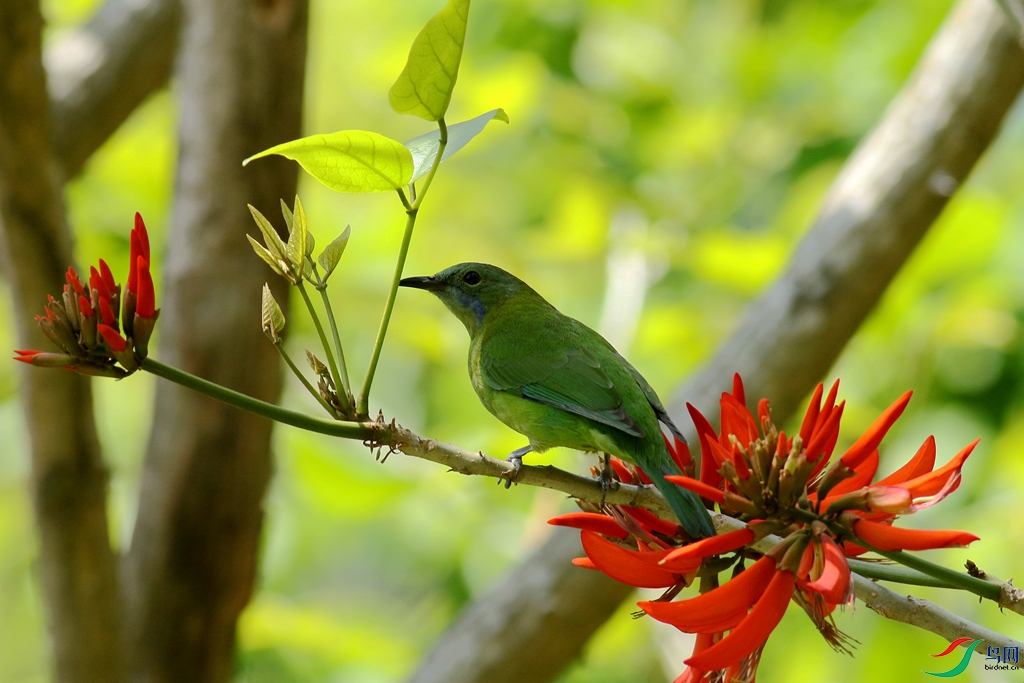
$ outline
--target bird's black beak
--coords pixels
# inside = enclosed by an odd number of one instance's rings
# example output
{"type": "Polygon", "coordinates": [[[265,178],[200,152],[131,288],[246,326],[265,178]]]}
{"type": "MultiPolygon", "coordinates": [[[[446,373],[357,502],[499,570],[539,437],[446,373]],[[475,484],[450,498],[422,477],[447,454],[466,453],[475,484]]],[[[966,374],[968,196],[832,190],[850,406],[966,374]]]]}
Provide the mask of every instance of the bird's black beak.
{"type": "Polygon", "coordinates": [[[416,276],[402,279],[399,283],[400,286],[427,290],[432,291],[440,289],[444,287],[443,283],[431,276],[416,276]]]}

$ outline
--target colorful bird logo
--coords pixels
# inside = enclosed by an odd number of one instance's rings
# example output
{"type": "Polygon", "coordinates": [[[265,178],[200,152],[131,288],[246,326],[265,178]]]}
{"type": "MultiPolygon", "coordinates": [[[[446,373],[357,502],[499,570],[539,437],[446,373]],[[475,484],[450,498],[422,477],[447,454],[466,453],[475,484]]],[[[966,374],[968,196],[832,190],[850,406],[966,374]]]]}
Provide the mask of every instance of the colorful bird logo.
{"type": "Polygon", "coordinates": [[[973,640],[967,637],[962,637],[951,642],[947,649],[940,653],[931,655],[933,657],[942,657],[950,654],[958,647],[966,643],[970,643],[967,647],[960,662],[956,666],[949,670],[944,672],[932,672],[922,671],[927,674],[938,677],[947,678],[957,676],[965,671],[969,663],[976,646],[984,640],[982,639],[973,640]]]}

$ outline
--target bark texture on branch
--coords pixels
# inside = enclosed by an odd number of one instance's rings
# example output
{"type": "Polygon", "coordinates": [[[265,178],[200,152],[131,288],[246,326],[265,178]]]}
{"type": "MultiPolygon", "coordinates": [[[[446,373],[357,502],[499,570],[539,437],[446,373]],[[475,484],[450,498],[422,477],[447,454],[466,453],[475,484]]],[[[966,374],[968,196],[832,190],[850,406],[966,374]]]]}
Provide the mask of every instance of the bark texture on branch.
{"type": "MultiPolygon", "coordinates": [[[[287,301],[282,285],[254,254],[244,235],[255,230],[245,204],[252,203],[269,216],[280,214],[279,199],[293,199],[298,166],[283,159],[268,159],[242,169],[242,158],[300,135],[308,13],[307,0],[187,0],[184,11],[177,75],[180,96],[179,151],[172,232],[166,252],[160,354],[176,366],[257,398],[276,402],[281,384],[277,352],[264,337],[258,320],[262,283],[270,281],[279,301],[287,301]]],[[[150,445],[144,468],[138,516],[126,568],[133,680],[157,683],[219,683],[230,679],[233,673],[236,619],[252,594],[263,513],[262,501],[271,471],[269,422],[167,383],[159,383],[150,445]]]]}
{"type": "MultiPolygon", "coordinates": [[[[109,540],[106,511],[108,473],[102,461],[92,410],[92,399],[88,379],[71,373],[22,371],[19,386],[29,428],[32,470],[31,490],[40,541],[39,568],[53,650],[54,679],[61,682],[101,683],[121,680],[123,668],[120,646],[121,616],[116,561],[109,540]]],[[[0,222],[3,226],[5,269],[13,294],[20,348],[47,348],[48,343],[33,322],[33,314],[40,311],[48,293],[60,293],[64,272],[72,260],[71,240],[65,222],[62,190],[48,132],[49,108],[41,50],[42,19],[37,0],[11,0],[0,3],[0,222]]]]}
{"type": "Polygon", "coordinates": [[[1021,642],[973,623],[937,606],[926,600],[910,595],[901,594],[866,578],[853,574],[856,597],[863,602],[874,612],[886,618],[927,630],[951,641],[961,637],[985,640],[978,646],[981,652],[985,646],[1012,647],[1024,647],[1021,642]]]}
{"type": "Polygon", "coordinates": [[[51,126],[54,153],[67,178],[75,176],[90,157],[149,95],[165,86],[172,70],[179,32],[180,0],[108,0],[84,26],[72,30],[45,53],[52,109],[51,126]]]}
{"type": "MultiPolygon", "coordinates": [[[[932,41],[917,68],[876,129],[858,147],[835,182],[815,222],[780,279],[750,308],[737,332],[702,371],[682,388],[671,412],[681,416],[684,401],[690,401],[712,420],[717,413],[717,399],[737,371],[743,375],[749,396],[770,396],[777,421],[784,422],[823,374],[827,371],[926,231],[996,135],[1004,117],[1024,85],[1024,53],[1002,9],[990,0],[961,0],[932,41]]],[[[580,654],[581,646],[629,594],[630,589],[609,579],[593,584],[590,597],[601,591],[606,611],[589,610],[579,594],[563,588],[572,575],[592,580],[572,565],[552,563],[550,571],[562,573],[565,579],[547,578],[547,585],[563,587],[562,592],[537,590],[527,578],[544,557],[567,557],[582,552],[577,538],[557,535],[513,570],[503,585],[471,604],[440,639],[412,679],[416,683],[506,683],[549,680],[580,654]],[[564,636],[536,620],[528,632],[521,622],[513,629],[517,614],[531,610],[587,611],[588,617],[559,648],[554,645],[564,636]],[[532,653],[544,651],[548,678],[526,676],[538,667],[532,653]],[[498,600],[516,608],[503,615],[496,605],[498,600]]]]}

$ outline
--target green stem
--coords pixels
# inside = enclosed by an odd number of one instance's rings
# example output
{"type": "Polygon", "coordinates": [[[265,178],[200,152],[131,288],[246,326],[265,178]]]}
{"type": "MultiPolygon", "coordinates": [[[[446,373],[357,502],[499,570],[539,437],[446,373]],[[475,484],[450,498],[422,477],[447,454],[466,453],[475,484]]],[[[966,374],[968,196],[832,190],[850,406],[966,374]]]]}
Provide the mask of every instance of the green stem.
{"type": "Polygon", "coordinates": [[[334,347],[338,357],[340,376],[342,383],[341,387],[344,391],[346,395],[345,404],[351,404],[351,393],[347,368],[345,359],[336,322],[326,289],[326,282],[323,287],[316,287],[321,295],[333,337],[334,347]]]}
{"type": "MultiPolygon", "coordinates": [[[[300,281],[297,286],[313,321],[324,351],[326,355],[332,379],[337,389],[342,387],[338,370],[334,356],[319,318],[304,286],[304,282],[300,281]]],[[[347,401],[347,396],[342,396],[339,391],[339,398],[344,408],[348,408],[347,401]]]]}
{"type": "Polygon", "coordinates": [[[364,419],[368,417],[368,410],[369,394],[380,356],[397,295],[398,287],[402,276],[417,215],[417,209],[409,209],[407,213],[407,221],[391,286],[383,315],[378,331],[373,351],[366,375],[358,401],[357,416],[364,419]]]}
{"type": "Polygon", "coordinates": [[[280,340],[274,344],[280,354],[295,376],[300,380],[307,390],[333,418],[338,418],[336,410],[324,399],[320,393],[308,380],[298,368],[284,349],[283,343],[280,340]]]}
{"type": "Polygon", "coordinates": [[[998,600],[1001,594],[1001,588],[997,585],[933,563],[903,551],[885,551],[872,548],[858,539],[857,543],[880,555],[898,563],[944,582],[949,586],[963,589],[987,599],[998,600]]]}
{"type": "Polygon", "coordinates": [[[407,220],[394,275],[365,379],[358,399],[357,416],[363,418],[369,417],[369,395],[395,302],[419,208],[426,195],[439,166],[448,141],[447,126],[442,117],[438,122],[439,132],[439,145],[437,153],[418,196],[410,203],[403,191],[398,188],[398,194],[406,210],[407,220]]]}
{"type": "Polygon", "coordinates": [[[418,209],[426,195],[439,166],[448,141],[448,137],[446,124],[443,118],[438,121],[439,133],[439,146],[430,170],[425,178],[422,188],[412,204],[411,209],[418,209]]]}
{"type": "Polygon", "coordinates": [[[905,567],[848,558],[847,563],[852,571],[866,578],[914,585],[944,588],[959,588],[955,586],[951,586],[948,582],[905,567]]]}
{"type": "Polygon", "coordinates": [[[151,358],[146,358],[141,365],[141,369],[195,391],[233,406],[264,417],[309,431],[349,439],[379,441],[384,434],[379,426],[374,423],[327,420],[306,415],[240,393],[159,362],[151,358]]]}

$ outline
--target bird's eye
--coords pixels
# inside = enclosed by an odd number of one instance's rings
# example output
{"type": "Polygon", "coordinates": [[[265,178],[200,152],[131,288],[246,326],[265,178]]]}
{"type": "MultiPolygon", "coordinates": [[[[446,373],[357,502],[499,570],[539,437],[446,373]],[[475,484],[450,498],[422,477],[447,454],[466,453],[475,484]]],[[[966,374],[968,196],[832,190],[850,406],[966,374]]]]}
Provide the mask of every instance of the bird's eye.
{"type": "Polygon", "coordinates": [[[462,279],[467,285],[474,286],[480,283],[482,279],[480,274],[476,271],[470,270],[463,275],[462,279]]]}

